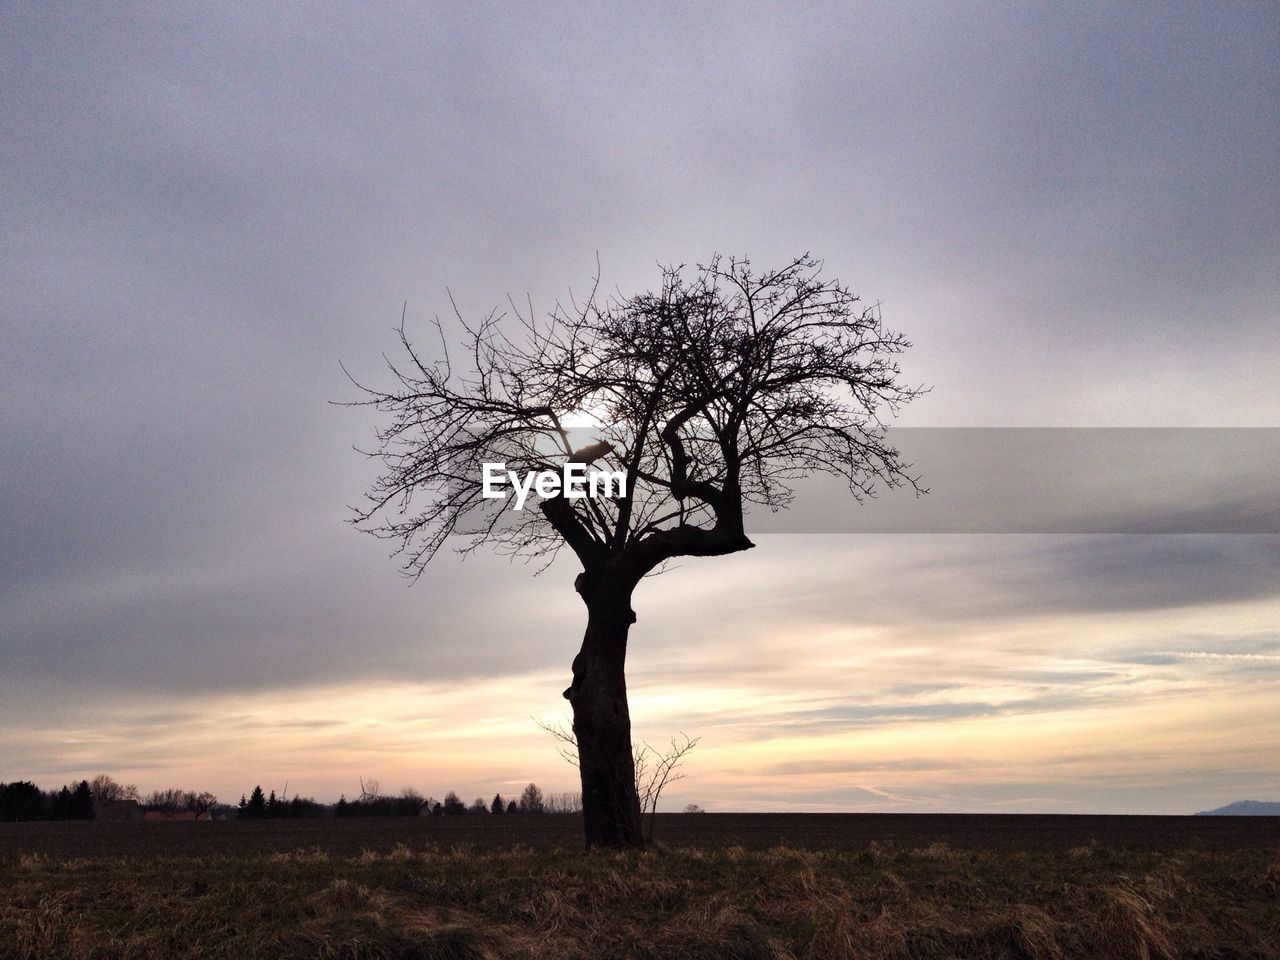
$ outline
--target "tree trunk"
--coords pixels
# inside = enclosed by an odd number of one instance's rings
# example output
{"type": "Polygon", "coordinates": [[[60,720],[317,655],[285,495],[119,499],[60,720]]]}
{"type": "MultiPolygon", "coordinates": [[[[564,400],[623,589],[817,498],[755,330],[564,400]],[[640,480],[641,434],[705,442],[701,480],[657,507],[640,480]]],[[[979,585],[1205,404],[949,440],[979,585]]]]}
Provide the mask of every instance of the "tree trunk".
{"type": "Polygon", "coordinates": [[[578,752],[587,847],[632,848],[643,846],[641,811],[637,794],[625,676],[625,662],[628,631],[635,618],[630,606],[631,586],[613,583],[592,583],[588,589],[585,577],[579,579],[578,588],[588,606],[588,623],[580,652],[574,660],[572,685],[563,693],[573,707],[573,726],[578,752]]]}

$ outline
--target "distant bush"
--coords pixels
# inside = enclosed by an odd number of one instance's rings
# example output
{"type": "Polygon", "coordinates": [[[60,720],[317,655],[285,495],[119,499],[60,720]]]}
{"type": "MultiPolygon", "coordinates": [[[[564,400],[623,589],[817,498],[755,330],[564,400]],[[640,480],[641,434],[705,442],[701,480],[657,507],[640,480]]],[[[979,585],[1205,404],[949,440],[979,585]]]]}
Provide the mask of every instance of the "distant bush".
{"type": "Polygon", "coordinates": [[[376,791],[376,783],[368,786],[362,785],[362,793],[358,799],[351,801],[341,798],[334,809],[335,816],[342,818],[355,817],[388,816],[418,816],[430,808],[431,800],[424,797],[412,788],[405,788],[399,796],[382,795],[376,791]]]}
{"type": "Polygon", "coordinates": [[[289,802],[289,819],[320,818],[330,816],[334,809],[329,805],[320,803],[313,798],[295,796],[289,802]]]}
{"type": "Polygon", "coordinates": [[[203,813],[210,811],[217,803],[217,796],[207,791],[199,792],[174,788],[168,788],[154,791],[141,801],[142,808],[147,811],[173,812],[184,811],[203,813]]]}
{"type": "Polygon", "coordinates": [[[422,804],[408,803],[401,798],[393,797],[379,797],[374,799],[349,801],[341,800],[334,810],[336,817],[406,816],[421,816],[422,804]]]}

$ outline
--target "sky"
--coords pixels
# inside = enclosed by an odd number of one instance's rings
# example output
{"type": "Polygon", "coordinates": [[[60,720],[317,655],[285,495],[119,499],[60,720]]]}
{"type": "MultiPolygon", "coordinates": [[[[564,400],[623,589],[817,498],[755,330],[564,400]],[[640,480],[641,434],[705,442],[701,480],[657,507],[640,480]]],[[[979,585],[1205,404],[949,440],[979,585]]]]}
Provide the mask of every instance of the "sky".
{"type": "MultiPolygon", "coordinates": [[[[376,379],[403,309],[411,334],[456,304],[470,318],[515,299],[545,311],[602,272],[606,285],[631,294],[657,285],[659,263],[701,263],[718,250],[772,265],[809,250],[916,344],[902,361],[908,379],[932,388],[901,416],[907,428],[1280,428],[1280,16],[1267,5],[963,5],[903,3],[805,6],[541,5],[536,12],[493,5],[113,5],[109,9],[12,2],[0,11],[0,776],[49,786],[104,771],[144,788],[205,788],[232,802],[256,783],[331,800],[368,779],[438,795],[573,789],[575,775],[532,719],[564,719],[563,690],[584,622],[568,557],[541,573],[497,557],[444,555],[410,588],[382,544],[343,523],[377,469],[354,452],[375,429],[339,367],[376,379]]],[[[636,735],[658,744],[680,731],[702,738],[667,803],[719,810],[932,810],[1186,813],[1240,799],[1280,799],[1280,534],[1247,524],[1151,533],[1131,524],[1100,535],[1069,525],[1031,532],[764,534],[749,555],[688,562],[640,587],[628,665],[636,735]]],[[[1246,442],[1241,462],[1263,509],[1272,493],[1246,442]]],[[[1133,509],[1176,488],[1156,477],[1125,501],[1133,509]]]]}

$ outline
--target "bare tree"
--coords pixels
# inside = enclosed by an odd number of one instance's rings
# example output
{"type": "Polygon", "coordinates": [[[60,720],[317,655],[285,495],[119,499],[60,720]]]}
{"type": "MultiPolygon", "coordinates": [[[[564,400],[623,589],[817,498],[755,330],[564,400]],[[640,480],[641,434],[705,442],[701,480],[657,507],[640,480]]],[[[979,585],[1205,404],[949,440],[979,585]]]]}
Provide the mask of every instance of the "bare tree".
{"type": "Polygon", "coordinates": [[[208,791],[199,792],[174,788],[153,790],[142,802],[142,806],[150,810],[171,811],[189,810],[198,813],[203,813],[213,808],[217,802],[216,796],[208,791]]]}
{"type": "Polygon", "coordinates": [[[420,810],[427,803],[427,799],[415,788],[411,786],[404,786],[399,797],[400,803],[405,807],[416,811],[420,810]]]}
{"type": "Polygon", "coordinates": [[[558,792],[546,794],[544,798],[544,812],[551,814],[572,814],[581,813],[582,807],[581,792],[558,792]]]}
{"type": "Polygon", "coordinates": [[[821,278],[821,264],[805,255],[776,270],[756,272],[746,260],[716,258],[694,269],[664,267],[660,289],[629,297],[603,297],[596,286],[584,300],[558,305],[544,321],[515,307],[470,324],[459,315],[466,364],[455,369],[440,322],[441,358],[426,358],[400,326],[401,359],[387,361],[393,381],[388,389],[358,384],[368,404],[389,417],[370,452],[385,468],[352,522],[394,542],[406,572],[416,578],[452,535],[465,534],[463,551],[489,544],[520,556],[551,558],[566,544],[583,567],[574,584],[587,608],[587,627],[565,696],[573,707],[588,845],[642,846],[641,805],[636,791],[624,668],[634,592],[639,581],[677,557],[725,555],[752,548],[744,522],[749,507],[783,508],[793,497],[792,479],[817,471],[842,476],[855,499],[873,494],[877,484],[916,483],[885,436],[884,418],[920,392],[902,383],[895,356],[910,345],[842,285],[821,278]],[[541,497],[537,510],[504,511],[504,501],[484,498],[480,475],[483,463],[504,463],[516,471],[557,470],[567,464],[600,465],[627,474],[622,496],[573,499],[562,494],[541,497]],[[571,415],[592,417],[599,425],[592,443],[576,447],[566,424],[571,415]]]}
{"type": "Polygon", "coordinates": [[[375,801],[383,798],[380,789],[380,781],[376,778],[370,778],[366,781],[363,777],[360,780],[360,792],[358,796],[358,802],[366,802],[375,801]]]}
{"type": "MultiPolygon", "coordinates": [[[[561,758],[576,768],[579,767],[578,749],[575,735],[572,728],[558,722],[554,723],[534,718],[534,723],[556,741],[556,748],[561,758]]],[[[634,743],[632,749],[634,754],[634,743]]]]}
{"type": "Polygon", "coordinates": [[[686,775],[679,769],[688,755],[699,744],[700,738],[690,738],[683,733],[672,738],[668,747],[662,750],[655,749],[646,742],[637,748],[633,746],[633,754],[637,787],[642,813],[648,813],[647,842],[652,842],[658,803],[662,792],[668,784],[683,779],[686,775]]]}
{"type": "Polygon", "coordinates": [[[545,805],[542,791],[533,783],[529,783],[524,789],[519,800],[518,808],[520,813],[540,814],[545,812],[545,805]]]}
{"type": "Polygon", "coordinates": [[[128,784],[122,785],[106,774],[99,774],[89,781],[89,788],[95,800],[102,802],[112,802],[124,800],[140,801],[141,799],[138,789],[134,784],[128,784]]]}
{"type": "MultiPolygon", "coordinates": [[[[691,738],[682,733],[671,738],[668,748],[660,750],[645,742],[632,744],[633,767],[635,771],[635,784],[642,815],[649,815],[646,842],[652,842],[658,803],[662,792],[668,784],[685,778],[685,773],[680,769],[690,753],[700,742],[700,738],[691,738]]],[[[579,765],[577,742],[573,730],[561,724],[535,720],[536,724],[556,740],[558,751],[563,759],[575,766],[579,765]]]]}

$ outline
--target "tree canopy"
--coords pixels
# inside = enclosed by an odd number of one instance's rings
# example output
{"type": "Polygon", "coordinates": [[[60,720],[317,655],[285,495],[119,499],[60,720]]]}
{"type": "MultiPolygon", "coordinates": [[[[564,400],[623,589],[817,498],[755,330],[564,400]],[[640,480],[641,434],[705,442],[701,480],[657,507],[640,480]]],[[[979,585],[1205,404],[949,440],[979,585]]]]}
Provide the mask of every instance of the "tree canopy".
{"type": "Polygon", "coordinates": [[[370,453],[386,468],[354,519],[372,533],[395,541],[406,571],[416,577],[452,534],[466,534],[465,550],[487,543],[521,555],[543,556],[568,545],[587,568],[623,556],[637,578],[676,556],[721,554],[748,548],[743,512],[753,504],[774,510],[790,503],[794,479],[816,471],[841,476],[858,500],[882,486],[914,483],[895,449],[884,440],[884,418],[921,391],[902,384],[895,356],[910,345],[903,335],[884,328],[877,305],[865,306],[843,284],[821,278],[821,263],[805,255],[777,270],[756,272],[747,260],[716,258],[694,269],[665,267],[659,289],[627,298],[602,295],[597,284],[584,300],[558,305],[545,320],[515,307],[472,323],[461,317],[466,361],[453,359],[442,324],[439,359],[427,359],[400,324],[401,358],[386,360],[395,383],[387,389],[361,385],[366,403],[391,416],[370,453]],[[480,494],[481,464],[501,462],[521,471],[556,470],[566,462],[601,463],[627,472],[626,496],[612,499],[551,497],[518,515],[480,494]],[[576,445],[572,423],[590,421],[590,444],[576,445]]]}

